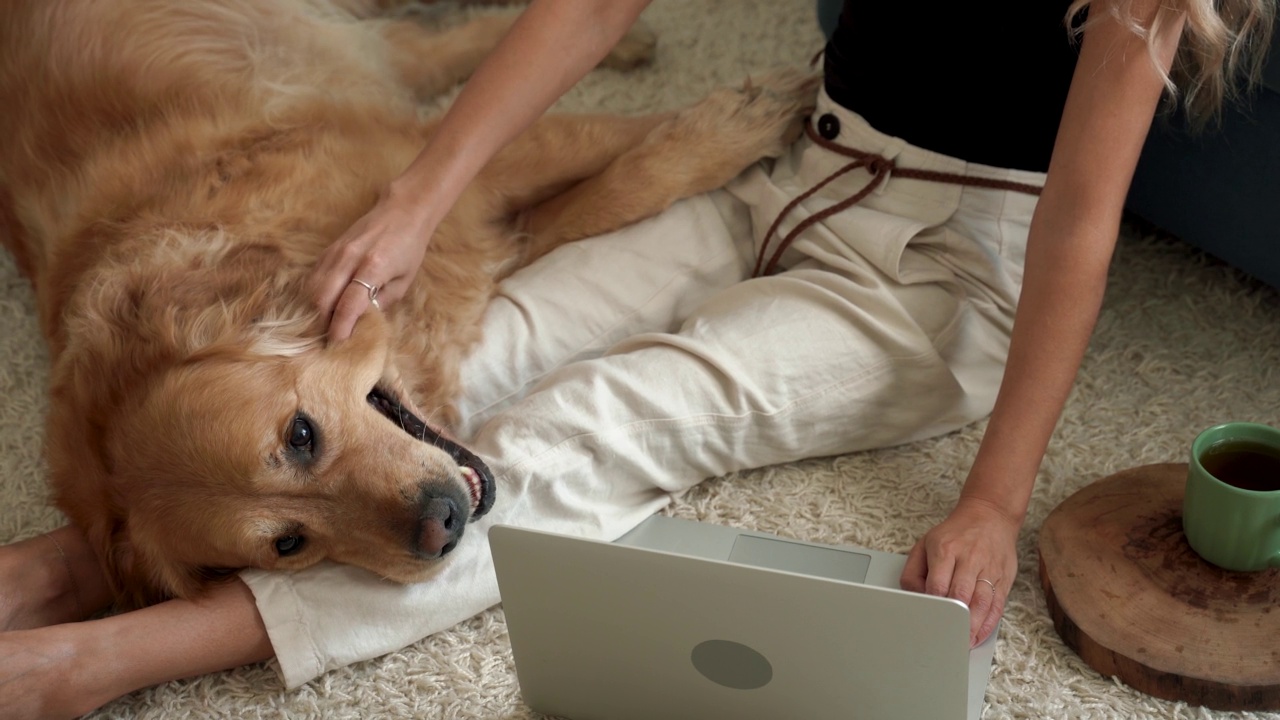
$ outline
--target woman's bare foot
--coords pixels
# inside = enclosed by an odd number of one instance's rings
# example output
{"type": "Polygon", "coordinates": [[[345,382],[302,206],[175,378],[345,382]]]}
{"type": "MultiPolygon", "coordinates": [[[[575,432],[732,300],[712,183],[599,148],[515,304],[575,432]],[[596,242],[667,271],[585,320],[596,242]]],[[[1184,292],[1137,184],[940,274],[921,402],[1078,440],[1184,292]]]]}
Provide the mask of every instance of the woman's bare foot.
{"type": "Polygon", "coordinates": [[[99,564],[83,535],[75,527],[67,526],[49,533],[0,547],[0,631],[24,630],[83,619],[104,608],[110,601],[109,592],[99,564]]]}

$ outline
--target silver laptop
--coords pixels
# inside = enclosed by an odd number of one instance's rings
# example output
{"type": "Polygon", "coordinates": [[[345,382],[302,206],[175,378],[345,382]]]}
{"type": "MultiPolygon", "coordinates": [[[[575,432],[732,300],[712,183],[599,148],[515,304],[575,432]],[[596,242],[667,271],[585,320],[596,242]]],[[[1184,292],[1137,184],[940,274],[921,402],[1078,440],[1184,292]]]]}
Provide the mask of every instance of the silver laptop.
{"type": "Polygon", "coordinates": [[[897,584],[907,556],[853,547],[800,542],[714,524],[653,516],[613,544],[498,524],[490,529],[490,542],[523,700],[535,711],[572,720],[750,720],[978,720],[995,651],[996,633],[970,651],[968,609],[958,601],[902,591],[897,584]]]}

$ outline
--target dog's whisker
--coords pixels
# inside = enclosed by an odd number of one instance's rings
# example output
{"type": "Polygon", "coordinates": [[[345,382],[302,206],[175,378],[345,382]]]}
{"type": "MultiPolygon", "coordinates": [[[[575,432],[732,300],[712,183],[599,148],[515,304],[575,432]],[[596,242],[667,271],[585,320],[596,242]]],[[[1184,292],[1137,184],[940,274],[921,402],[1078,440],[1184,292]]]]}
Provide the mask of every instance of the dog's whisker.
{"type": "MultiPolygon", "coordinates": [[[[438,405],[430,411],[425,419],[425,423],[428,424],[433,420],[435,416],[444,412],[445,406],[443,405],[438,405]]],[[[436,434],[436,439],[433,440],[432,444],[437,447],[441,447],[438,442],[435,441],[439,439],[439,434],[436,434]]],[[[424,424],[424,435],[427,427],[424,424]]]]}
{"type": "Polygon", "coordinates": [[[402,430],[409,433],[409,429],[406,424],[406,418],[409,414],[401,401],[395,400],[394,412],[402,430]]]}

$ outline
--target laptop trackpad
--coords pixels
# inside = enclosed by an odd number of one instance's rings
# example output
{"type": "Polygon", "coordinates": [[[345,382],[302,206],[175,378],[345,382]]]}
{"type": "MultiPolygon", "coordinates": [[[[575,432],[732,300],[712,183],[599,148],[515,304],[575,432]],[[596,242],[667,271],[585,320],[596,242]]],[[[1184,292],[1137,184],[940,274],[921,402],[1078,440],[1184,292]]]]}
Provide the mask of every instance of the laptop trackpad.
{"type": "Polygon", "coordinates": [[[865,581],[871,559],[869,555],[855,552],[800,543],[741,534],[736,538],[728,560],[736,563],[846,581],[861,583],[865,581]]]}

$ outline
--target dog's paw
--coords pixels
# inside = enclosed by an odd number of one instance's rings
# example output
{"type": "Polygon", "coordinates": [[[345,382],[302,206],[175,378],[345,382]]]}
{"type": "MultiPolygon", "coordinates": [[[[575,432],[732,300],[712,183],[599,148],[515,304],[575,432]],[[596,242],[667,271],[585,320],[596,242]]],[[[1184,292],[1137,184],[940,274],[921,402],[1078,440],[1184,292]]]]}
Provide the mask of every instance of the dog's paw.
{"type": "Polygon", "coordinates": [[[735,155],[747,161],[780,156],[802,134],[804,118],[813,111],[821,78],[818,73],[787,67],[749,78],[741,86],[720,88],[710,93],[704,100],[680,113],[676,122],[684,126],[684,134],[707,137],[718,145],[737,148],[735,155]]]}
{"type": "Polygon", "coordinates": [[[618,70],[630,70],[652,61],[657,43],[657,34],[642,20],[637,20],[628,32],[617,44],[605,59],[600,63],[600,67],[618,70]]]}
{"type": "Polygon", "coordinates": [[[748,77],[739,91],[738,107],[732,116],[734,122],[743,124],[744,129],[763,133],[770,141],[762,151],[765,157],[778,157],[802,134],[804,119],[813,112],[822,77],[818,72],[792,67],[781,67],[755,77],[748,77]]]}

